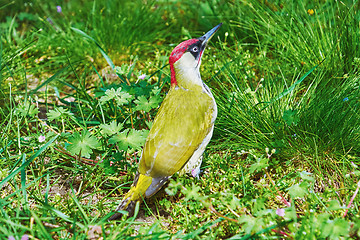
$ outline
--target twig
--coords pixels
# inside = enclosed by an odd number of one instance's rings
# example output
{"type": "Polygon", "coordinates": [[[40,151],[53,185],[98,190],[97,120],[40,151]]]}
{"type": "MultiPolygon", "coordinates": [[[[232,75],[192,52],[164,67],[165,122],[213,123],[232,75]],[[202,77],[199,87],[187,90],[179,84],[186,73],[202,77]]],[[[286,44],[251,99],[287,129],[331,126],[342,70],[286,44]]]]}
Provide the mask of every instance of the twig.
{"type": "Polygon", "coordinates": [[[343,216],[343,218],[345,218],[347,214],[349,209],[351,206],[351,205],[353,202],[356,196],[359,191],[360,187],[360,180],[357,184],[357,187],[351,199],[350,200],[349,205],[348,203],[347,208],[343,216]]]}
{"type": "MultiPolygon", "coordinates": [[[[235,219],[231,218],[228,217],[223,215],[217,211],[215,209],[211,203],[210,204],[209,209],[218,216],[227,220],[230,221],[234,222],[239,223],[239,221],[235,219]]],[[[200,202],[204,203],[203,201],[200,202]]]]}
{"type": "Polygon", "coordinates": [[[281,198],[284,204],[288,207],[292,206],[291,205],[290,202],[287,201],[282,195],[277,187],[275,183],[272,179],[270,175],[266,169],[265,170],[266,174],[275,188],[277,192],[281,198]]]}
{"type": "MultiPolygon", "coordinates": [[[[87,158],[81,157],[80,160],[83,164],[88,164],[86,165],[94,166],[99,163],[99,161],[87,158]]],[[[56,146],[58,147],[54,147],[55,150],[70,157],[74,159],[79,159],[78,156],[74,156],[68,152],[62,147],[60,146],[56,146]]],[[[127,174],[127,172],[123,171],[119,171],[119,175],[121,175],[122,176],[127,174]]],[[[113,163],[112,160],[111,162],[110,160],[110,167],[113,163]]],[[[101,159],[100,164],[102,161],[101,159]]]]}
{"type": "Polygon", "coordinates": [[[96,160],[94,160],[82,157],[80,159],[78,156],[74,156],[69,153],[64,149],[62,148],[64,147],[58,146],[53,148],[55,149],[55,150],[70,157],[74,159],[79,159],[82,163],[87,164],[93,166],[94,166],[99,162],[96,160]]]}
{"type": "MultiPolygon", "coordinates": [[[[56,146],[58,147],[54,147],[55,150],[70,157],[74,159],[78,159],[83,163],[89,165],[94,166],[99,163],[99,161],[86,158],[78,156],[74,156],[67,152],[62,146],[58,145],[56,146]]],[[[45,123],[47,122],[45,122],[39,118],[37,119],[45,126],[53,132],[57,134],[61,134],[55,130],[50,126],[45,123]]],[[[120,172],[120,174],[125,175],[127,174],[124,172],[120,172]]],[[[110,162],[110,167],[113,163],[114,162],[110,162]]],[[[68,142],[66,139],[64,141],[68,142]]],[[[101,160],[100,163],[102,162],[101,160]]]]}
{"type": "Polygon", "coordinates": [[[293,239],[293,237],[292,237],[287,233],[283,231],[274,229],[272,229],[270,230],[276,233],[280,234],[287,237],[291,239],[293,239]]]}
{"type": "MultiPolygon", "coordinates": [[[[288,207],[292,206],[291,205],[290,202],[287,201],[282,195],[277,187],[275,183],[272,179],[266,168],[265,169],[266,174],[275,188],[277,192],[281,198],[284,204],[288,207]]],[[[268,149],[267,152],[266,151],[268,159],[270,160],[271,157],[273,153],[272,151],[270,155],[268,152],[268,149]]]]}
{"type": "MultiPolygon", "coordinates": [[[[228,217],[223,215],[217,211],[216,210],[213,206],[212,203],[208,203],[210,204],[209,209],[219,217],[223,218],[230,221],[238,223],[239,221],[235,219],[231,218],[228,217]]],[[[199,199],[199,200],[204,206],[209,205],[203,200],[199,199]]],[[[183,186],[182,187],[183,190],[187,190],[187,188],[183,186]]]]}

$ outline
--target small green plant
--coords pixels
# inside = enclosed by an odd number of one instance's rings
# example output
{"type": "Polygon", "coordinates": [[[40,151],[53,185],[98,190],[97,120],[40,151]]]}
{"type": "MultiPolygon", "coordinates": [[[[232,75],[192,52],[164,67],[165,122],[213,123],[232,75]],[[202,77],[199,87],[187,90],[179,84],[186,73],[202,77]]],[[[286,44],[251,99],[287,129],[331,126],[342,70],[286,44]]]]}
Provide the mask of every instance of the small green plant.
{"type": "Polygon", "coordinates": [[[89,158],[92,153],[93,153],[92,149],[96,149],[96,148],[100,147],[100,143],[97,139],[97,138],[93,136],[92,137],[90,132],[86,130],[83,130],[80,135],[77,131],[67,140],[71,143],[69,144],[67,148],[69,152],[75,155],[80,155],[89,158]]]}

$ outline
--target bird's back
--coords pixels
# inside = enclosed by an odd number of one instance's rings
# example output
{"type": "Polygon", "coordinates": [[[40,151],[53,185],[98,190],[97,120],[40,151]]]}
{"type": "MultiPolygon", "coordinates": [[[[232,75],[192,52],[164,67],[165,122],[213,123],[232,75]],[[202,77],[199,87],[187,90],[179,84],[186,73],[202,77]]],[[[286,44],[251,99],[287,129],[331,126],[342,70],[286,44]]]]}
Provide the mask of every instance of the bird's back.
{"type": "Polygon", "coordinates": [[[172,175],[183,167],[206,137],[212,128],[216,115],[216,105],[212,95],[204,91],[200,86],[191,90],[175,86],[171,88],[163,102],[156,116],[148,137],[144,147],[140,162],[139,171],[140,173],[154,178],[168,176],[172,175]]]}

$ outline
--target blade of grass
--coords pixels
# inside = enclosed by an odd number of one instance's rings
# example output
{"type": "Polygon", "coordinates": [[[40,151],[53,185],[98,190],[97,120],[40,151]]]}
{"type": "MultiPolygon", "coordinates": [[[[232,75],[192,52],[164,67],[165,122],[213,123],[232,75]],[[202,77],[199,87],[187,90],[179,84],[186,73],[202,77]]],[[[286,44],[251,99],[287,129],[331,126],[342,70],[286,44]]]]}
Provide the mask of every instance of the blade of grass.
{"type": "MultiPolygon", "coordinates": [[[[81,30],[73,27],[71,27],[71,29],[79,34],[95,43],[98,48],[105,59],[111,68],[115,71],[115,65],[111,59],[104,50],[95,39],[91,37],[87,34],[81,30]]],[[[117,75],[121,80],[125,81],[122,76],[116,73],[117,75]]]]}
{"type": "Polygon", "coordinates": [[[45,227],[42,222],[40,218],[39,218],[35,212],[30,210],[31,213],[33,217],[37,224],[37,227],[40,228],[40,232],[44,238],[45,237],[47,239],[53,239],[49,233],[45,228],[45,227]]]}
{"type": "MultiPolygon", "coordinates": [[[[23,206],[27,205],[27,200],[26,183],[26,174],[25,167],[21,169],[21,186],[23,194],[23,206]]],[[[26,161],[26,154],[23,153],[22,156],[22,165],[24,165],[26,161]]]]}
{"type": "Polygon", "coordinates": [[[48,79],[38,86],[33,90],[29,93],[29,97],[30,96],[34,94],[41,88],[45,85],[48,84],[57,78],[58,76],[59,75],[66,70],[69,66],[65,66],[67,67],[62,68],[53,75],[50,77],[48,79]]]}
{"type": "Polygon", "coordinates": [[[13,141],[11,140],[10,140],[7,145],[3,148],[0,149],[0,154],[7,148],[11,145],[13,141]]]}
{"type": "MultiPolygon", "coordinates": [[[[46,209],[49,213],[49,211],[53,213],[58,217],[67,222],[72,224],[73,223],[74,223],[73,219],[69,216],[59,210],[48,205],[40,206],[38,207],[46,209]]],[[[78,222],[77,222],[74,224],[81,228],[84,228],[84,225],[78,222]]]]}
{"type": "MultiPolygon", "coordinates": [[[[306,73],[298,80],[288,88],[282,92],[277,96],[270,100],[270,102],[268,102],[266,106],[261,109],[262,110],[263,110],[278,100],[279,100],[284,97],[290,93],[294,90],[296,86],[303,82],[304,79],[311,73],[320,65],[324,62],[326,58],[324,58],[320,63],[312,68],[306,73]]],[[[261,103],[257,103],[260,104],[262,104],[261,103]]],[[[261,102],[263,103],[265,102],[261,102]]]]}
{"type": "Polygon", "coordinates": [[[0,5],[0,10],[5,8],[10,5],[15,4],[15,1],[10,1],[12,2],[9,2],[1,6],[0,5]]]}
{"type": "Polygon", "coordinates": [[[98,47],[101,53],[108,63],[113,70],[115,69],[115,66],[113,62],[109,56],[106,53],[96,40],[81,30],[73,27],[71,27],[72,30],[79,34],[95,43],[97,47],[98,47]]]}
{"type": "Polygon", "coordinates": [[[71,190],[73,194],[71,195],[71,199],[72,198],[79,209],[86,223],[89,223],[90,222],[88,217],[86,213],[81,205],[78,200],[76,196],[76,194],[72,186],[71,185],[71,190]]]}
{"type": "Polygon", "coordinates": [[[23,169],[27,167],[31,162],[43,152],[57,139],[59,135],[57,135],[54,137],[43,146],[33,155],[24,163],[19,167],[9,174],[0,184],[0,188],[11,179],[19,172],[23,169]]]}

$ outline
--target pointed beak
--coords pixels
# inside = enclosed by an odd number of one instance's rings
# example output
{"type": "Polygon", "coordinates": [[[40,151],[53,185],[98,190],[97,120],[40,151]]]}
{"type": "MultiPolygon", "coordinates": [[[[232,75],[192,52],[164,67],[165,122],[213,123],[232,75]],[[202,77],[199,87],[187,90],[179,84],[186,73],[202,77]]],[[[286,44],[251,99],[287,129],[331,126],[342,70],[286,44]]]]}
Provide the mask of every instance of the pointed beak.
{"type": "Polygon", "coordinates": [[[223,24],[221,23],[219,24],[209,31],[204,35],[202,37],[198,38],[202,43],[202,51],[206,46],[206,45],[208,42],[221,26],[223,24]]]}

